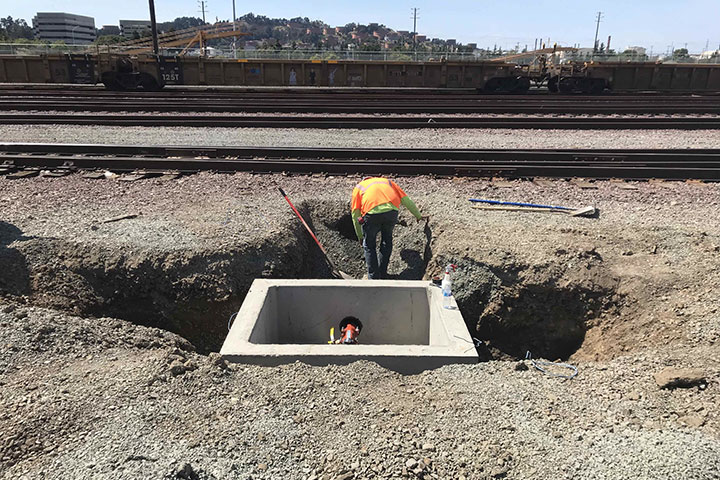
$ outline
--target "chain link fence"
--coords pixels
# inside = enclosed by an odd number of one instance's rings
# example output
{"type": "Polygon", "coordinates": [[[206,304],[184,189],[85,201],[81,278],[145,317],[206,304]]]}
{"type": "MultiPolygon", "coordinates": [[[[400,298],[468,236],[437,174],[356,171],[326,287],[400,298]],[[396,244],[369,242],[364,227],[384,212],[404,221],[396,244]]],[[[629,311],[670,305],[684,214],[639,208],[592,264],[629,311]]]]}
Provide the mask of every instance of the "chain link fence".
{"type": "MultiPolygon", "coordinates": [[[[332,60],[425,62],[426,61],[448,61],[471,62],[486,61],[514,54],[511,51],[500,54],[483,51],[477,51],[472,53],[460,52],[399,51],[389,50],[377,51],[281,49],[257,50],[207,47],[203,49],[197,48],[162,48],[160,53],[164,56],[176,56],[185,51],[185,55],[194,56],[205,56],[212,58],[299,60],[332,60]]],[[[138,46],[98,45],[32,44],[10,43],[0,43],[0,55],[80,54],[123,53],[137,50],[138,46]]],[[[570,52],[564,52],[552,56],[555,63],[575,61],[582,62],[650,62],[702,64],[720,64],[720,53],[709,57],[703,57],[696,55],[680,58],[631,54],[608,55],[602,54],[577,55],[570,52]]],[[[532,56],[510,60],[515,63],[525,64],[533,62],[532,56]]]]}

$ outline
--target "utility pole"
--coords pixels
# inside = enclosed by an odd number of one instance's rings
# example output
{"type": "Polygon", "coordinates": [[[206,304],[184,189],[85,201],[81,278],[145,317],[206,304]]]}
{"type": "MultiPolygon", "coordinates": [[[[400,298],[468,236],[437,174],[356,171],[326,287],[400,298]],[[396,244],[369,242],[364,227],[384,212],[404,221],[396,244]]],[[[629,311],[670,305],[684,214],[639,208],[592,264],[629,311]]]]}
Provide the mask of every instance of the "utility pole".
{"type": "Polygon", "coordinates": [[[156,56],[159,55],[159,49],[157,28],[155,10],[154,4],[154,0],[149,0],[150,17],[151,25],[151,30],[153,46],[153,51],[156,56]]]}
{"type": "Polygon", "coordinates": [[[419,8],[415,7],[411,9],[413,14],[413,50],[415,53],[416,59],[417,61],[417,15],[419,8]]]}
{"type": "MultiPolygon", "coordinates": [[[[233,14],[233,19],[232,17],[233,25],[233,32],[237,31],[236,30],[236,17],[235,0],[232,0],[233,14]]],[[[236,48],[237,36],[233,36],[233,42],[232,46],[233,50],[233,55],[236,60],[237,58],[237,50],[236,48]]]]}
{"type": "Polygon", "coordinates": [[[206,10],[206,0],[198,0],[200,8],[201,8],[203,24],[207,23],[206,22],[206,16],[205,18],[206,10]]]}
{"type": "Polygon", "coordinates": [[[598,49],[598,42],[599,26],[602,18],[603,12],[597,12],[596,28],[593,53],[597,53],[598,49]]]}

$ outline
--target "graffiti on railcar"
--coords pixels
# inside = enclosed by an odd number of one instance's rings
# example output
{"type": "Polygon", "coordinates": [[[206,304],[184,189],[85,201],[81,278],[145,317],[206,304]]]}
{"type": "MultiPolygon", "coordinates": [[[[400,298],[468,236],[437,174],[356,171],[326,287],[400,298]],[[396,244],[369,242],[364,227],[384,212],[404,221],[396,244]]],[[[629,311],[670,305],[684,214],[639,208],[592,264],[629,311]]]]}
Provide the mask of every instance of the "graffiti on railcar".
{"type": "Polygon", "coordinates": [[[70,75],[70,82],[78,84],[96,84],[95,71],[95,63],[94,59],[85,57],[79,58],[74,58],[70,55],[68,62],[68,68],[70,75]]]}

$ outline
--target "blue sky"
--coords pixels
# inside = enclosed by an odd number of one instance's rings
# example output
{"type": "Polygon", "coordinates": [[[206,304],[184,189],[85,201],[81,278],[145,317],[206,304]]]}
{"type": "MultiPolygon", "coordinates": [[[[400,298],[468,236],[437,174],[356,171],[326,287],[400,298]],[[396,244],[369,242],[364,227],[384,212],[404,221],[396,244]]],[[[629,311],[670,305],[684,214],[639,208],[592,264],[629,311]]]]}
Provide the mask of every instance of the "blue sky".
{"type": "MultiPolygon", "coordinates": [[[[687,44],[690,50],[696,52],[703,50],[707,40],[712,50],[720,45],[720,0],[662,0],[582,2],[537,0],[533,1],[487,1],[366,0],[349,2],[340,0],[282,1],[247,2],[235,0],[238,16],[250,11],[262,15],[287,18],[299,16],[322,20],[334,26],[354,22],[379,22],[397,30],[412,30],[411,7],[419,7],[418,32],[432,37],[455,38],[463,43],[476,42],[481,46],[498,45],[508,49],[518,43],[532,47],[536,38],[541,37],[565,45],[579,44],[592,47],[597,10],[602,10],[604,14],[599,37],[604,42],[612,35],[612,46],[619,49],[629,45],[642,45],[664,53],[673,44],[677,49],[687,44]]],[[[36,11],[63,11],[93,16],[97,25],[116,24],[119,19],[149,19],[147,0],[106,1],[68,0],[0,0],[0,15],[26,19],[29,24],[36,11]]],[[[155,0],[158,21],[170,20],[179,16],[200,16],[197,0],[155,0]]],[[[229,19],[232,15],[232,0],[208,0],[208,19],[229,19]]]]}

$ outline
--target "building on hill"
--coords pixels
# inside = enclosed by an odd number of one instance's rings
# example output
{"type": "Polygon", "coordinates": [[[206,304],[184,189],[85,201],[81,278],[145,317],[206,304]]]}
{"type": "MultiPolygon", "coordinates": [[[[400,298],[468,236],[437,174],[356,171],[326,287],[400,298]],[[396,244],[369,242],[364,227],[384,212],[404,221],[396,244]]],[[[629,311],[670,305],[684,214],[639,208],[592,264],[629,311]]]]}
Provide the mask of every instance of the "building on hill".
{"type": "Polygon", "coordinates": [[[96,38],[96,32],[94,18],[92,17],[62,12],[38,12],[32,20],[35,38],[41,40],[51,42],[56,42],[61,41],[71,45],[86,44],[90,44],[94,42],[96,38]]]}
{"type": "Polygon", "coordinates": [[[351,38],[354,40],[361,41],[359,42],[370,40],[368,39],[372,38],[369,34],[361,32],[351,32],[351,38]]]}
{"type": "Polygon", "coordinates": [[[120,20],[120,34],[127,39],[131,39],[135,38],[135,34],[140,37],[144,36],[145,33],[151,31],[151,22],[148,20],[120,20]]]}
{"type": "Polygon", "coordinates": [[[327,36],[322,39],[322,42],[325,47],[332,48],[339,46],[341,42],[340,41],[339,37],[330,35],[332,36],[327,36]]]}
{"type": "Polygon", "coordinates": [[[641,56],[646,55],[647,51],[648,50],[644,47],[640,46],[629,46],[623,51],[626,52],[631,52],[637,55],[641,56]]]}
{"type": "Polygon", "coordinates": [[[120,35],[120,30],[119,26],[115,25],[103,25],[98,33],[98,35],[120,35]]]}

